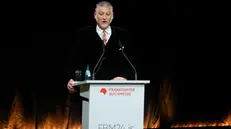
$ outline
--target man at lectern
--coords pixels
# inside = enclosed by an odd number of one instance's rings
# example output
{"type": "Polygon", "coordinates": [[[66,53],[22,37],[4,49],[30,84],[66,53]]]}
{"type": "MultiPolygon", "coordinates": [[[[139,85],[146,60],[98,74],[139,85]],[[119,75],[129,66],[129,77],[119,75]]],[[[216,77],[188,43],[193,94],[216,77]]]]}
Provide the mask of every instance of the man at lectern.
{"type": "Polygon", "coordinates": [[[96,80],[134,80],[135,78],[136,71],[133,65],[131,64],[132,60],[132,55],[128,53],[131,52],[131,37],[127,30],[117,27],[111,25],[114,16],[113,7],[108,1],[102,1],[97,3],[95,8],[94,17],[96,21],[96,25],[82,28],[77,32],[77,41],[72,48],[71,53],[70,60],[67,72],[68,76],[68,83],[67,87],[70,92],[75,92],[75,90],[72,86],[72,83],[75,76],[74,71],[78,69],[82,71],[83,77],[88,66],[92,77],[96,80]]]}

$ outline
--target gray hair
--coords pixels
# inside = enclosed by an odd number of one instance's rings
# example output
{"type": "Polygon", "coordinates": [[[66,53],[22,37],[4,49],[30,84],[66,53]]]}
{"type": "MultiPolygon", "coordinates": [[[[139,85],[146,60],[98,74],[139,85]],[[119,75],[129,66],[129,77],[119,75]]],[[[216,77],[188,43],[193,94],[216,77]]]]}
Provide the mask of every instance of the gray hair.
{"type": "Polygon", "coordinates": [[[97,12],[97,8],[100,7],[104,7],[111,8],[113,12],[113,7],[111,3],[107,1],[101,1],[96,4],[95,12],[97,12]]]}

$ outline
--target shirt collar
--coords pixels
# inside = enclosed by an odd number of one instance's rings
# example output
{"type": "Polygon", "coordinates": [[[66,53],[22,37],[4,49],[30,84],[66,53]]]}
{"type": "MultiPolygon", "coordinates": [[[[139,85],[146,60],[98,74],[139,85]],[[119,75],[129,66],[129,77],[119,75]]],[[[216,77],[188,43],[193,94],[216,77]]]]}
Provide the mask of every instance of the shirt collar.
{"type": "MultiPolygon", "coordinates": [[[[96,31],[100,34],[104,33],[103,32],[103,31],[97,24],[96,31]]],[[[107,34],[111,34],[111,27],[110,26],[106,29],[105,30],[107,34]]]]}

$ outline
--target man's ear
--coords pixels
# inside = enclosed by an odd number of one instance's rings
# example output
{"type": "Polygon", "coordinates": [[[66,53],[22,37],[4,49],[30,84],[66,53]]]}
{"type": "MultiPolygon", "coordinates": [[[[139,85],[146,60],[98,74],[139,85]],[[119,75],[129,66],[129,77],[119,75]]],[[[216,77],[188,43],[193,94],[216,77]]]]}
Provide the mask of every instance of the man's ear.
{"type": "Polygon", "coordinates": [[[94,17],[97,21],[97,13],[95,11],[94,16],[94,17]]]}
{"type": "Polygon", "coordinates": [[[112,12],[112,21],[114,17],[114,12],[112,12]]]}
{"type": "Polygon", "coordinates": [[[114,16],[113,12],[112,14],[111,23],[113,20],[114,16]]]}

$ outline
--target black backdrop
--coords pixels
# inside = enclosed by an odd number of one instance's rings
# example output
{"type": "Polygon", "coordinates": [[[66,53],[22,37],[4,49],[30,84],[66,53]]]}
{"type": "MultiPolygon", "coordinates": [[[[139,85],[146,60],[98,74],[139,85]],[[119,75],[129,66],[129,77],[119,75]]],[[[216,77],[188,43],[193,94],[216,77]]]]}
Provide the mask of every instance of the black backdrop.
{"type": "MultiPolygon", "coordinates": [[[[228,47],[228,28],[225,4],[206,2],[199,2],[188,0],[172,1],[168,0],[156,1],[111,1],[114,6],[115,16],[113,24],[129,30],[132,34],[134,38],[134,54],[141,59],[140,63],[136,64],[139,70],[140,79],[146,79],[151,80],[151,84],[147,87],[146,98],[153,101],[156,98],[157,90],[155,90],[165,78],[170,78],[177,100],[177,120],[192,119],[218,119],[223,116],[230,110],[229,89],[229,57],[230,51],[228,47]]],[[[2,47],[1,56],[2,59],[1,64],[2,85],[1,94],[1,110],[4,114],[2,119],[6,119],[13,99],[15,94],[15,89],[18,88],[22,95],[25,108],[29,117],[33,110],[33,98],[35,92],[38,105],[38,109],[42,112],[54,111],[55,104],[63,104],[66,99],[67,93],[65,85],[63,72],[66,61],[67,55],[70,45],[74,42],[76,30],[81,27],[95,24],[93,16],[96,1],[81,1],[73,3],[63,2],[65,3],[54,2],[28,3],[28,6],[22,5],[16,7],[11,15],[13,19],[10,23],[8,30],[11,32],[8,38],[3,43],[8,46],[2,47]]]]}

